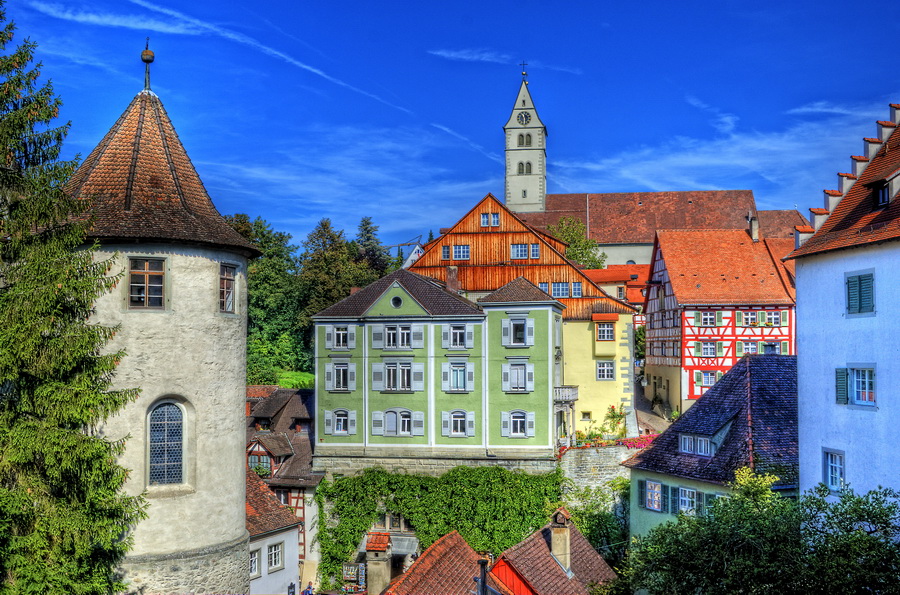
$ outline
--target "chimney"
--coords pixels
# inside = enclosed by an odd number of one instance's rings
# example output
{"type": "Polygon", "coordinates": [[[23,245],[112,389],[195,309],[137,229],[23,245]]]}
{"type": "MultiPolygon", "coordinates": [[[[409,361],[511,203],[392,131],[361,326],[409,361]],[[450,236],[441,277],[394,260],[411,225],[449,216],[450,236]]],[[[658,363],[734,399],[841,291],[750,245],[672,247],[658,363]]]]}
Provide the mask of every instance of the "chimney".
{"type": "Polygon", "coordinates": [[[446,284],[447,290],[455,293],[459,293],[458,267],[454,266],[448,266],[446,273],[446,284]]]}
{"type": "Polygon", "coordinates": [[[755,216],[749,218],[749,233],[751,238],[753,242],[759,242],[759,225],[758,218],[755,216]]]}
{"type": "Polygon", "coordinates": [[[570,540],[569,515],[565,508],[559,508],[554,514],[550,523],[551,533],[551,541],[550,545],[551,553],[566,572],[571,572],[571,551],[570,540]]]}

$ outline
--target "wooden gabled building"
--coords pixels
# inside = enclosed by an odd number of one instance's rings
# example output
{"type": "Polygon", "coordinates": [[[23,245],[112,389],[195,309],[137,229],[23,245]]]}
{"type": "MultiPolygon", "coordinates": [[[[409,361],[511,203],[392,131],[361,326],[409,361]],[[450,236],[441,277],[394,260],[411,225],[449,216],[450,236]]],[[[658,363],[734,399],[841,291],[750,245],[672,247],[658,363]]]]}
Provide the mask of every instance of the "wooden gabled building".
{"type": "Polygon", "coordinates": [[[586,430],[598,423],[610,406],[631,407],[633,391],[632,339],[634,307],[607,294],[579,267],[565,257],[566,243],[527,224],[492,195],[488,194],[456,223],[424,247],[424,252],[409,270],[444,282],[448,289],[476,301],[521,276],[563,305],[563,350],[559,352],[561,378],[555,379],[556,400],[560,403],[558,426],[586,430]],[[576,399],[575,420],[565,420],[565,403],[576,399]]]}

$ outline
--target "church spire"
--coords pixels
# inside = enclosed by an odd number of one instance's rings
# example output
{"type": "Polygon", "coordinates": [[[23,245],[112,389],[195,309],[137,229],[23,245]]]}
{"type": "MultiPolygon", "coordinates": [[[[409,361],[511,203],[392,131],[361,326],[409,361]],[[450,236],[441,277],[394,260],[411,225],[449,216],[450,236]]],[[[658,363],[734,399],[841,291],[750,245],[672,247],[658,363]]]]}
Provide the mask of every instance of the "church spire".
{"type": "Polygon", "coordinates": [[[527,62],[521,63],[523,77],[512,112],[504,128],[506,140],[505,154],[506,158],[505,189],[505,198],[507,207],[516,212],[543,212],[545,207],[546,183],[546,141],[547,131],[536,110],[529,90],[527,76],[527,62]]]}

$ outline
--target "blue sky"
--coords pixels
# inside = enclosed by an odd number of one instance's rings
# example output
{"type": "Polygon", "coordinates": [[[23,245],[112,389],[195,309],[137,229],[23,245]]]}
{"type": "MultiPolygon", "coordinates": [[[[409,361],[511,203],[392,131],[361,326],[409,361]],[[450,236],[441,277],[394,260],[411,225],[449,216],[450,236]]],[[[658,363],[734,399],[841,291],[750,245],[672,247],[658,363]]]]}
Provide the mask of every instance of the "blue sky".
{"type": "Polygon", "coordinates": [[[93,1],[7,0],[7,14],[39,47],[38,56],[64,102],[62,117],[73,122],[65,153],[87,155],[143,85],[143,65],[138,58],[148,35],[156,56],[151,81],[221,213],[243,212],[262,217],[300,243],[323,216],[353,237],[361,217],[371,215],[385,244],[401,243],[452,224],[488,192],[503,197],[503,132],[521,80],[519,62],[527,61],[531,94],[547,130],[550,193],[728,189],[753,189],[759,208],[822,207],[822,189],[836,187],[836,172],[849,170],[849,155],[862,153],[862,136],[875,136],[875,120],[887,118],[887,103],[900,101],[900,56],[894,42],[900,33],[900,1],[880,0],[851,3],[836,1],[600,1],[362,2],[114,0],[93,1]]]}

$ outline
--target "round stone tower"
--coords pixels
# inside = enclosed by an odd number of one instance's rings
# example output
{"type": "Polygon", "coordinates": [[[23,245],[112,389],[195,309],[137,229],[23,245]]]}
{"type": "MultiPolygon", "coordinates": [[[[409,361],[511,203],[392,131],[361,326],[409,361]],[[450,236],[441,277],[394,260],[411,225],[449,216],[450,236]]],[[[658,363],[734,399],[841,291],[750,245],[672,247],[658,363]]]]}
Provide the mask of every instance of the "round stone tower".
{"type": "Polygon", "coordinates": [[[113,259],[112,274],[121,274],[118,285],[96,303],[96,322],[120,328],[109,347],[126,351],[115,375],[115,387],[142,389],[138,398],[106,423],[109,438],[128,438],[121,463],[131,471],[126,488],[130,494],[146,494],[149,516],[133,529],[134,544],[122,568],[130,590],[145,593],[195,592],[246,593],[250,587],[247,567],[248,535],[245,526],[244,418],[246,349],[246,259],[257,252],[217,212],[175,131],[159,98],[149,89],[149,65],[154,55],[146,49],[141,57],[147,65],[144,87],[73,176],[69,186],[77,196],[91,200],[94,222],[88,236],[101,244],[98,258],[113,259]]]}

